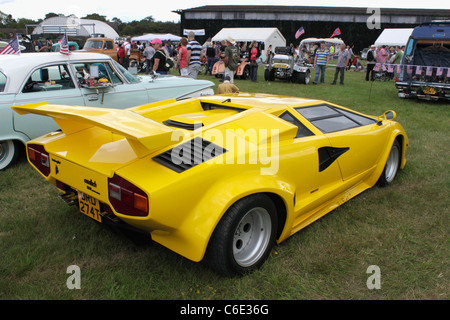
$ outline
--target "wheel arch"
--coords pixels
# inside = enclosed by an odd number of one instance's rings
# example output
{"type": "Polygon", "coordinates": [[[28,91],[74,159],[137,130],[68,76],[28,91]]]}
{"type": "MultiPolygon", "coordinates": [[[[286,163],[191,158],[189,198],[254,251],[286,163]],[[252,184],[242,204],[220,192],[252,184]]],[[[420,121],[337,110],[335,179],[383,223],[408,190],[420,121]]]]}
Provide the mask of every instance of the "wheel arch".
{"type": "Polygon", "coordinates": [[[271,176],[267,176],[264,178],[258,178],[256,182],[249,176],[239,178],[229,179],[212,187],[197,200],[197,206],[190,208],[190,213],[186,214],[182,223],[175,229],[171,232],[165,233],[155,232],[151,232],[153,240],[165,246],[183,256],[193,261],[199,262],[203,259],[212,237],[219,223],[231,206],[242,199],[257,194],[266,194],[274,204],[277,210],[278,224],[276,235],[277,240],[285,233],[286,226],[290,221],[289,212],[293,210],[294,187],[285,182],[284,189],[279,186],[280,181],[271,176]]]}

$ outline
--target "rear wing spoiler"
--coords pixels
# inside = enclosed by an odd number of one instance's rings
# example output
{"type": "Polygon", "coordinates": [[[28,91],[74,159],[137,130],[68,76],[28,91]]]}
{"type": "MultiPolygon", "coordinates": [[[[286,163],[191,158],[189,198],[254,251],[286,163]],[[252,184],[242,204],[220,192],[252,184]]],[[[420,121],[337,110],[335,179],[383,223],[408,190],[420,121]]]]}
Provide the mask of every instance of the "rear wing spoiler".
{"type": "Polygon", "coordinates": [[[52,117],[64,133],[68,135],[93,127],[98,127],[119,135],[125,137],[138,155],[143,156],[154,150],[177,143],[180,135],[175,135],[178,137],[177,141],[172,141],[172,135],[176,130],[152,120],[130,110],[78,106],[58,105],[49,104],[44,102],[24,105],[12,106],[13,110],[22,115],[29,114],[29,113],[52,117]]]}

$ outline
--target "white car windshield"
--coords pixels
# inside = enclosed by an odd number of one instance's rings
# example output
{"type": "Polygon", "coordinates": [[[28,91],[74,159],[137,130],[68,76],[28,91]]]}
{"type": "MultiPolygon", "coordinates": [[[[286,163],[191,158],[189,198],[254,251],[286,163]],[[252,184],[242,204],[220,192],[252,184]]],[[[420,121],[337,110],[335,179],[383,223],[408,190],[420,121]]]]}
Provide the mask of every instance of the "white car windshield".
{"type": "Polygon", "coordinates": [[[85,49],[102,49],[103,41],[89,40],[85,43],[84,48],[85,49]]]}

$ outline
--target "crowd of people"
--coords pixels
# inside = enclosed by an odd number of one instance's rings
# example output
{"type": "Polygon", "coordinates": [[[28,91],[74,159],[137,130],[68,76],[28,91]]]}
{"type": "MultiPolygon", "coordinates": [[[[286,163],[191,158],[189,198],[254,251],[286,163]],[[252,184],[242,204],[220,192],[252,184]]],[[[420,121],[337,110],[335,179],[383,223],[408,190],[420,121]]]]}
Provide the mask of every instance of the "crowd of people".
{"type": "Polygon", "coordinates": [[[133,51],[139,51],[142,57],[142,61],[146,61],[146,68],[145,73],[147,74],[153,71],[159,74],[167,74],[174,66],[179,72],[180,76],[196,79],[202,68],[202,65],[206,65],[205,70],[205,75],[212,75],[214,64],[218,61],[223,61],[225,65],[225,73],[221,81],[225,81],[234,82],[234,73],[242,59],[248,59],[250,66],[250,80],[257,82],[257,72],[262,52],[260,45],[257,41],[253,41],[247,46],[246,42],[238,43],[231,38],[218,42],[208,39],[202,46],[195,38],[195,34],[191,32],[185,37],[181,39],[176,47],[169,41],[162,41],[156,38],[149,43],[131,42],[130,37],[124,43],[118,43],[118,60],[125,68],[129,68],[130,57],[133,51]],[[168,65],[169,61],[176,62],[172,65],[168,65]],[[227,75],[230,80],[224,80],[227,75]]]}
{"type": "Polygon", "coordinates": [[[368,80],[374,81],[377,72],[380,72],[375,67],[378,63],[382,70],[388,70],[387,73],[390,79],[393,79],[395,70],[392,67],[389,73],[389,69],[385,68],[385,64],[395,65],[399,65],[401,63],[404,51],[404,46],[400,47],[401,46],[390,47],[386,45],[378,46],[372,45],[367,53],[367,65],[366,76],[365,81],[370,81],[368,80]]]}
{"type": "MultiPolygon", "coordinates": [[[[251,81],[257,82],[258,66],[262,63],[262,58],[269,57],[274,54],[271,44],[265,51],[262,57],[263,52],[258,41],[236,43],[231,37],[219,42],[209,39],[202,45],[195,38],[195,34],[191,32],[181,39],[176,47],[170,41],[152,40],[148,45],[139,42],[131,43],[129,39],[118,46],[118,55],[120,63],[127,68],[129,64],[129,57],[132,51],[141,51],[143,59],[147,61],[145,73],[147,74],[153,71],[159,74],[167,74],[171,68],[176,68],[181,76],[196,79],[205,64],[204,75],[213,74],[213,67],[217,61],[223,61],[225,68],[221,82],[234,83],[235,72],[242,59],[248,59],[250,66],[250,77],[251,81]]],[[[347,45],[343,43],[337,46],[325,46],[325,41],[314,45],[309,51],[305,48],[301,48],[290,45],[293,55],[297,58],[303,59],[311,64],[315,70],[314,84],[320,84],[325,82],[325,75],[330,59],[334,59],[333,63],[336,67],[333,80],[330,84],[335,85],[339,81],[340,85],[344,85],[345,72],[352,70],[363,70],[360,61],[360,56],[355,53],[353,45],[347,45]]],[[[372,44],[367,53],[366,81],[374,80],[378,70],[374,68],[376,64],[400,64],[404,48],[383,46],[376,47],[372,44]]],[[[394,72],[388,73],[391,80],[394,76],[394,72]]]]}

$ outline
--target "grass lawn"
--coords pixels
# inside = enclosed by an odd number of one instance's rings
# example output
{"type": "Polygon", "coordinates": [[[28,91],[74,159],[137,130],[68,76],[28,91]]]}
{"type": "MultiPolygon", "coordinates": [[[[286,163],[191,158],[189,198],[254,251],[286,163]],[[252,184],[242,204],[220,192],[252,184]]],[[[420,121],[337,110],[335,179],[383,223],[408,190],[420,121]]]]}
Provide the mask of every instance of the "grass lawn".
{"type": "MultiPolygon", "coordinates": [[[[410,140],[407,156],[407,167],[388,188],[373,188],[356,197],[274,248],[268,260],[261,269],[247,276],[229,279],[219,276],[202,264],[192,262],[145,238],[136,243],[91,220],[59,200],[57,190],[36,173],[22,156],[18,164],[8,170],[0,172],[0,299],[238,299],[278,299],[282,300],[313,299],[449,299],[449,186],[450,104],[398,99],[394,82],[364,82],[364,73],[346,72],[344,86],[330,85],[335,69],[327,69],[325,85],[301,85],[277,81],[268,83],[263,80],[263,68],[259,67],[259,83],[236,79],[235,84],[244,92],[258,92],[323,99],[369,114],[378,115],[389,109],[397,111],[397,119],[405,128],[410,140]],[[81,269],[81,290],[69,290],[65,284],[69,276],[66,268],[75,264],[81,269]],[[369,276],[367,270],[370,265],[379,266],[381,273],[381,288],[369,290],[366,284],[369,276]]],[[[217,90],[218,79],[200,74],[199,78],[215,81],[217,90]]]]}

